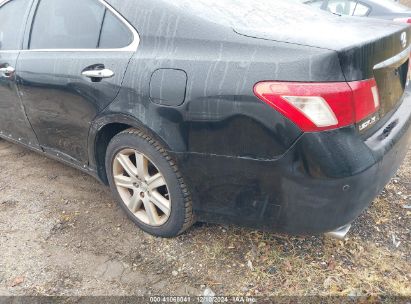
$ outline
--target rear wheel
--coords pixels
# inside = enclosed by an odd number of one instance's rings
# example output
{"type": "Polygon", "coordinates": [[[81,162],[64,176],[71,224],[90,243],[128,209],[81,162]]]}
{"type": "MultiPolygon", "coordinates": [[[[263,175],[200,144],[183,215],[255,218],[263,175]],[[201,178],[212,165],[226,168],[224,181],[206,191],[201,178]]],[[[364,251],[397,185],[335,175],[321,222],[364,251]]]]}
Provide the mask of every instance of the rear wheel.
{"type": "Polygon", "coordinates": [[[177,167],[160,143],[141,131],[130,128],[114,137],[107,148],[106,159],[106,169],[111,189],[120,204],[129,216],[141,229],[155,236],[168,237],[173,237],[182,233],[192,225],[193,221],[192,205],[189,193],[181,175],[177,167]]]}

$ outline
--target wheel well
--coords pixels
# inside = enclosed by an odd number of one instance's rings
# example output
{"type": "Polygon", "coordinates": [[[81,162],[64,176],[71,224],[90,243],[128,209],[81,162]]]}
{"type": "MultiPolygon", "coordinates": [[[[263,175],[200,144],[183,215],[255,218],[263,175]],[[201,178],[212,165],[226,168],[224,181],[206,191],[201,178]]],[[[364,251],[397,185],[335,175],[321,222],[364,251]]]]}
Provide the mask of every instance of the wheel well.
{"type": "Polygon", "coordinates": [[[96,137],[94,149],[96,166],[98,175],[101,180],[104,184],[108,185],[108,180],[106,172],[105,163],[106,154],[107,148],[109,144],[113,137],[125,130],[132,128],[138,129],[145,132],[153,138],[157,140],[162,144],[164,148],[169,149],[169,146],[156,134],[151,130],[143,126],[138,126],[122,123],[110,123],[101,128],[97,134],[96,137]]]}
{"type": "Polygon", "coordinates": [[[108,186],[108,182],[105,165],[105,161],[107,148],[112,138],[121,132],[132,127],[132,126],[126,124],[118,123],[113,123],[105,126],[98,132],[95,143],[95,158],[97,170],[98,175],[103,182],[108,186]]]}

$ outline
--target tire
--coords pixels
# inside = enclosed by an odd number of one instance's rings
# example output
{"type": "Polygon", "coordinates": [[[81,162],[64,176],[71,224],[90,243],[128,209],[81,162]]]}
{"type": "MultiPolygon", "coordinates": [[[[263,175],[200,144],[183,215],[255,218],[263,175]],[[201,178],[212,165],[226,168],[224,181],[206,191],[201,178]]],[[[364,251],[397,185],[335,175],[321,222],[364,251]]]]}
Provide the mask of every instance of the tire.
{"type": "Polygon", "coordinates": [[[171,158],[161,144],[144,132],[136,129],[129,129],[118,134],[110,141],[106,153],[106,171],[110,187],[116,199],[132,221],[143,230],[151,235],[168,238],[175,237],[181,234],[191,227],[194,222],[191,197],[176,164],[171,158]]]}

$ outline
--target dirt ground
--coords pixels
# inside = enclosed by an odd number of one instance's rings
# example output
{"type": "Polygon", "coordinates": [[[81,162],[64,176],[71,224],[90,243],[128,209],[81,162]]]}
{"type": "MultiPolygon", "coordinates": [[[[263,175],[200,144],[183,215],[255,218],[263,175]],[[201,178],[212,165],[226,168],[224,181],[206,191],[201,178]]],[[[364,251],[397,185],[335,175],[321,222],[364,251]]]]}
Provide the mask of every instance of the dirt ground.
{"type": "Polygon", "coordinates": [[[394,295],[411,296],[411,210],[407,208],[411,200],[411,153],[400,172],[368,211],[356,221],[348,239],[341,241],[320,237],[297,238],[232,227],[198,224],[182,237],[169,240],[157,239],[142,232],[133,225],[113,200],[108,190],[92,178],[71,168],[15,145],[0,140],[0,295],[200,295],[207,286],[217,294],[238,295],[394,295]]]}

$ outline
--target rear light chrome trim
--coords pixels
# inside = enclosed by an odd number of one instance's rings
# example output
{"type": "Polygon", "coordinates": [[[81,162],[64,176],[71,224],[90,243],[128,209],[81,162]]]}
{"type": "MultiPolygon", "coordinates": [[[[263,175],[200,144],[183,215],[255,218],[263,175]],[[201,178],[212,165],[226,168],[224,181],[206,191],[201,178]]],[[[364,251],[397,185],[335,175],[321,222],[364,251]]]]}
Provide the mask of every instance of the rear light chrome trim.
{"type": "Polygon", "coordinates": [[[383,68],[392,67],[398,67],[405,63],[409,58],[410,56],[411,49],[411,45],[404,50],[400,53],[382,62],[377,64],[374,66],[374,70],[383,69],[383,68]]]}

